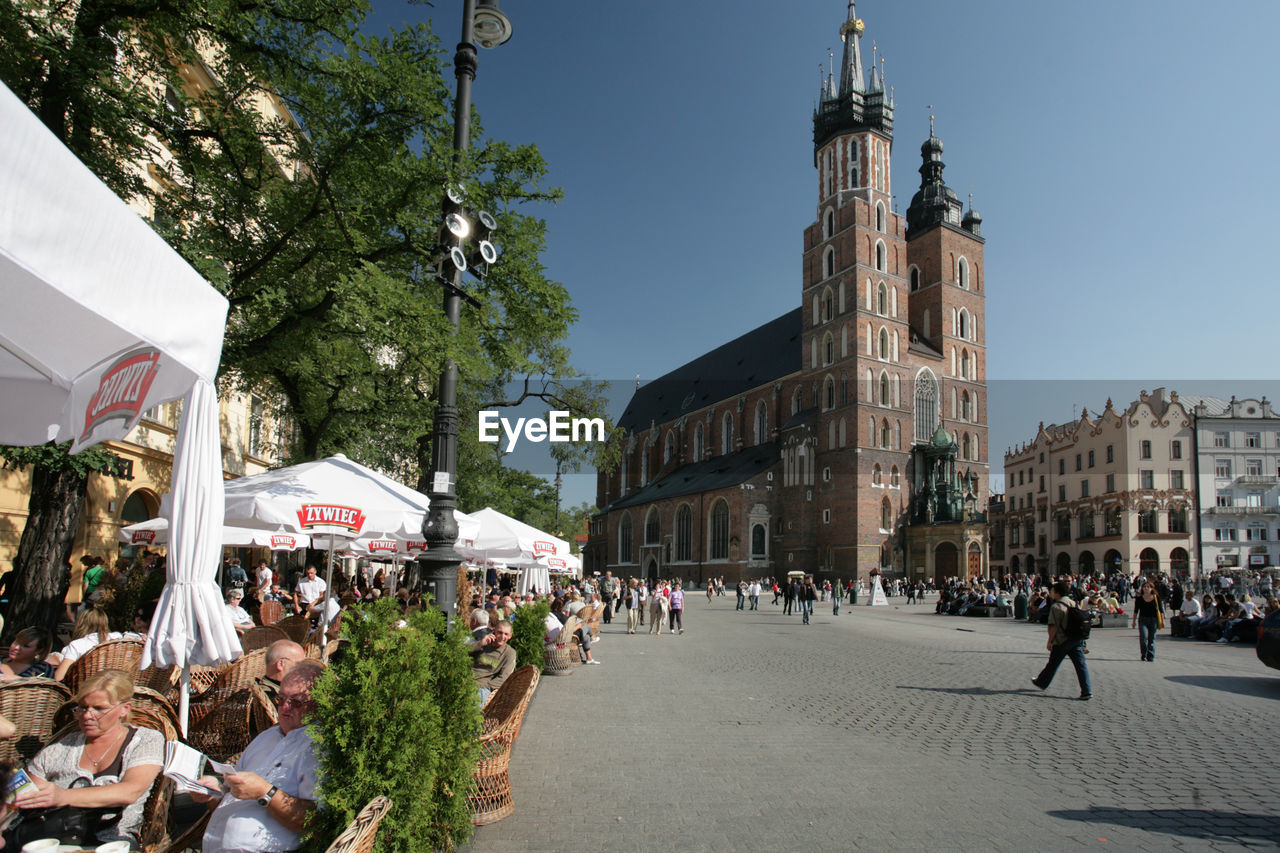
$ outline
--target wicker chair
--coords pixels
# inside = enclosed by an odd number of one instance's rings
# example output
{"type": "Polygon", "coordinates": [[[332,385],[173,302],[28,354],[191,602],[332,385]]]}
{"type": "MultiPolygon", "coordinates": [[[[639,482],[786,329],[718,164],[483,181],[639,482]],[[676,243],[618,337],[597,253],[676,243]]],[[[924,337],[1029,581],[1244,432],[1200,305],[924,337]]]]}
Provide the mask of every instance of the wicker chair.
{"type": "Polygon", "coordinates": [[[145,644],[143,640],[122,638],[101,643],[91,649],[70,665],[64,681],[73,694],[77,693],[80,685],[90,676],[105,670],[117,670],[126,671],[134,680],[138,676],[140,664],[145,644]]]}
{"type": "Polygon", "coordinates": [[[546,662],[544,675],[571,675],[577,666],[582,663],[577,639],[573,634],[581,625],[581,620],[576,616],[569,616],[553,643],[548,644],[545,650],[546,662]]]}
{"type": "Polygon", "coordinates": [[[278,640],[288,639],[288,635],[281,629],[273,625],[255,627],[247,630],[240,635],[240,640],[242,648],[245,653],[267,648],[278,640]]]}
{"type": "Polygon", "coordinates": [[[176,705],[178,698],[178,686],[181,668],[173,666],[163,668],[152,666],[140,671],[135,679],[135,686],[148,688],[162,695],[171,705],[176,705]]]}
{"type": "Polygon", "coordinates": [[[305,641],[311,629],[309,618],[303,615],[296,615],[281,619],[274,626],[284,631],[289,639],[301,644],[305,641]]]}
{"type": "Polygon", "coordinates": [[[512,746],[521,726],[524,713],[539,680],[538,669],[530,665],[516,669],[492,695],[484,707],[484,732],[480,739],[481,750],[471,787],[467,794],[473,825],[479,826],[497,822],[515,811],[508,771],[512,746]]]}
{"type": "Polygon", "coordinates": [[[259,649],[244,655],[228,665],[220,669],[212,684],[191,699],[189,711],[189,725],[197,722],[227,696],[258,681],[266,675],[266,649],[259,649]]]}
{"type": "Polygon", "coordinates": [[[51,679],[39,678],[22,678],[0,684],[0,715],[14,724],[17,730],[12,738],[0,740],[0,761],[29,760],[50,740],[57,727],[54,722],[58,710],[70,697],[71,693],[65,685],[51,679]]]}
{"type": "Polygon", "coordinates": [[[174,838],[162,849],[162,853],[183,853],[183,851],[201,851],[203,839],[206,830],[213,810],[209,809],[203,812],[193,825],[189,827],[178,836],[174,838]]]}
{"type": "Polygon", "coordinates": [[[260,625],[265,626],[272,626],[279,622],[284,616],[284,605],[276,600],[262,602],[258,611],[258,620],[260,625]]]}
{"type": "Polygon", "coordinates": [[[373,799],[359,812],[355,818],[327,849],[325,853],[370,853],[377,838],[377,830],[383,818],[392,807],[392,801],[382,795],[373,799]]]}
{"type": "Polygon", "coordinates": [[[197,719],[193,709],[186,742],[216,761],[233,764],[252,740],[262,730],[259,726],[263,720],[269,718],[272,703],[256,683],[230,690],[215,696],[197,719]]]}
{"type": "Polygon", "coordinates": [[[598,604],[593,606],[589,617],[585,615],[581,617],[590,625],[593,641],[599,639],[600,635],[600,629],[603,613],[604,604],[598,604]]]}
{"type": "MultiPolygon", "coordinates": [[[[135,686],[132,701],[133,708],[130,719],[132,723],[161,731],[167,740],[180,740],[180,729],[176,713],[166,698],[157,692],[148,688],[135,686]]],[[[54,728],[60,735],[75,726],[74,712],[76,705],[74,701],[68,700],[57,710],[54,720],[54,728]]]]}

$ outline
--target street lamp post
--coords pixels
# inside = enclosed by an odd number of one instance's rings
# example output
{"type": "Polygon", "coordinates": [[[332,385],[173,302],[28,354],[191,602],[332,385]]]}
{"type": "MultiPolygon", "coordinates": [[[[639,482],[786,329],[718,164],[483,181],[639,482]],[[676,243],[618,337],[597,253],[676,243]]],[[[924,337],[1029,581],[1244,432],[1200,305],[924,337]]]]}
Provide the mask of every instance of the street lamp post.
{"type": "MultiPolygon", "coordinates": [[[[457,392],[458,371],[455,360],[449,355],[440,380],[432,441],[432,471],[428,493],[430,508],[424,519],[422,530],[427,547],[417,561],[423,590],[432,594],[437,607],[451,615],[456,604],[459,557],[454,548],[458,531],[455,517],[458,425],[457,392]]],[[[502,44],[511,37],[511,24],[499,9],[497,0],[464,0],[461,37],[454,58],[456,93],[454,109],[454,165],[459,171],[469,143],[471,91],[477,68],[477,43],[486,48],[502,44]]],[[[463,273],[466,265],[455,262],[450,280],[445,282],[444,309],[454,336],[459,333],[463,273]]],[[[485,227],[492,227],[490,218],[485,227]]]]}

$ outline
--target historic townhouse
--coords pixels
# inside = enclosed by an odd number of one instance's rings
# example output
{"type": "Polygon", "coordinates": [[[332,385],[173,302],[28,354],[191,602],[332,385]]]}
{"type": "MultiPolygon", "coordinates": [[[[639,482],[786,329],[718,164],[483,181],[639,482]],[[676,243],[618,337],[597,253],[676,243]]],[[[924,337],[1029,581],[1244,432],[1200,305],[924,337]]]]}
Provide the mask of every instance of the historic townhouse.
{"type": "Polygon", "coordinates": [[[814,116],[815,219],[804,231],[799,307],[637,389],[618,424],[628,432],[621,469],[598,480],[598,515],[592,523],[585,568],[622,575],[736,579],[802,570],[845,579],[883,566],[897,573],[945,576],[987,572],[985,530],[974,507],[985,507],[988,476],[984,243],[977,211],[966,211],[943,179],[942,142],[932,134],[921,147],[920,184],[904,217],[893,211],[892,166],[894,100],[877,67],[864,71],[861,52],[863,25],[849,2],[841,66],[824,84],[814,116]]]}

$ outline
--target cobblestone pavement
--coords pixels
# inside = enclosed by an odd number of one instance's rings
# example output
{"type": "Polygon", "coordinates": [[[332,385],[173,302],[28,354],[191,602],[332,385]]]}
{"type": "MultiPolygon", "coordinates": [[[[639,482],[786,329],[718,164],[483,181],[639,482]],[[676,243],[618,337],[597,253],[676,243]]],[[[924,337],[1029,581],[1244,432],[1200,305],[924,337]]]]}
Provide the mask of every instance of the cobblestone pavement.
{"type": "Polygon", "coordinates": [[[734,611],[734,599],[690,595],[684,635],[626,635],[618,621],[603,628],[604,641],[594,650],[602,665],[542,679],[512,756],[515,815],[478,831],[469,850],[503,851],[1066,850],[1215,850],[1280,847],[1280,674],[1261,665],[1250,647],[1158,638],[1156,662],[1138,661],[1136,630],[1095,628],[1088,657],[1095,698],[1083,703],[1069,661],[1043,695],[1028,682],[1047,660],[1045,627],[1006,620],[936,616],[932,605],[845,606],[837,618],[821,603],[810,626],[763,600],[760,612],[734,611]]]}

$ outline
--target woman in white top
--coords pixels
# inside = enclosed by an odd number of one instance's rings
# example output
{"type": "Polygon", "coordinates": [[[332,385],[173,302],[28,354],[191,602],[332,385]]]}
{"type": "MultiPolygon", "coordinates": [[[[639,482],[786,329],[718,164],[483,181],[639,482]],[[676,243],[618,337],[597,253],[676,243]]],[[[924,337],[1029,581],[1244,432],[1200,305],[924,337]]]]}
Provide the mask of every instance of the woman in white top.
{"type": "Polygon", "coordinates": [[[72,664],[94,647],[109,640],[121,638],[122,634],[110,632],[108,618],[105,612],[96,607],[86,607],[79,614],[73,626],[71,642],[57,654],[49,656],[48,661],[56,665],[55,678],[60,681],[65,679],[66,673],[72,664]]]}
{"type": "Polygon", "coordinates": [[[244,596],[243,590],[234,588],[228,591],[226,598],[226,609],[238,633],[242,633],[255,626],[252,618],[245,609],[239,605],[244,596]]]}

